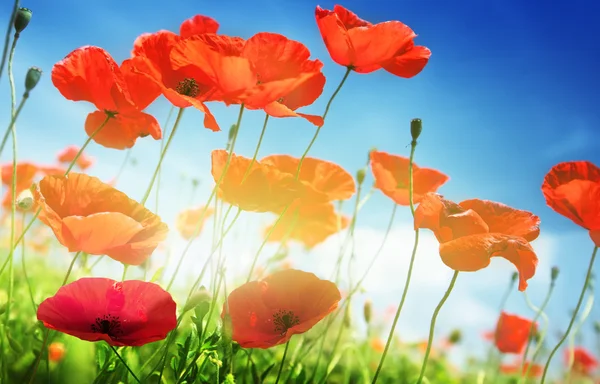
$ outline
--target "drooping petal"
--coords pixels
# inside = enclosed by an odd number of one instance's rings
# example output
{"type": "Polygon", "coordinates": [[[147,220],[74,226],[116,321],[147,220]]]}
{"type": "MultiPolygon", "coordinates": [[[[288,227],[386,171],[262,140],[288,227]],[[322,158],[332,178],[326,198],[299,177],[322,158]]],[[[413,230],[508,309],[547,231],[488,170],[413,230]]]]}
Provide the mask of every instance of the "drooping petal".
{"type": "Polygon", "coordinates": [[[528,285],[527,280],[534,276],[538,262],[538,258],[530,244],[524,238],[494,233],[485,233],[465,236],[440,244],[440,255],[444,263],[449,267],[455,270],[469,272],[477,271],[486,267],[490,264],[491,257],[500,256],[514,264],[519,274],[519,290],[524,291],[528,285]]]}
{"type": "Polygon", "coordinates": [[[414,46],[412,40],[405,49],[399,54],[389,61],[383,64],[383,69],[397,76],[404,78],[412,78],[421,72],[427,64],[431,56],[431,52],[427,47],[421,46],[414,46]]]}
{"type": "MultiPolygon", "coordinates": [[[[151,115],[141,112],[127,114],[119,114],[109,119],[101,130],[94,136],[93,140],[104,147],[123,150],[124,149],[133,147],[138,138],[150,135],[156,140],[162,138],[162,133],[158,121],[151,115]]],[[[104,112],[96,111],[89,114],[85,122],[85,128],[86,132],[90,137],[105,121],[107,116],[104,112]]]]}
{"type": "Polygon", "coordinates": [[[314,125],[318,127],[322,126],[325,122],[321,116],[304,114],[302,113],[298,113],[279,102],[275,101],[264,106],[264,111],[269,115],[273,117],[283,118],[288,117],[300,117],[304,118],[314,125]]]}

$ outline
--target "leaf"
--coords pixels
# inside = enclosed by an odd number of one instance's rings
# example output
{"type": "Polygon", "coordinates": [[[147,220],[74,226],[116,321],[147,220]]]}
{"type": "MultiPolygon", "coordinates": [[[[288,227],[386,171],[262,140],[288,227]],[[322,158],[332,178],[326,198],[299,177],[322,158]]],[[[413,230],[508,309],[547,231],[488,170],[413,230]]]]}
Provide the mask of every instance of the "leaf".
{"type": "Polygon", "coordinates": [[[263,372],[260,378],[260,382],[262,383],[276,364],[277,363],[273,363],[263,372]]]}
{"type": "Polygon", "coordinates": [[[164,269],[164,267],[159,267],[153,275],[150,281],[150,282],[154,283],[158,281],[162,276],[164,269]]]}
{"type": "Polygon", "coordinates": [[[10,346],[13,350],[15,352],[18,354],[24,353],[23,352],[23,348],[19,342],[15,339],[12,336],[10,332],[7,332],[6,335],[10,346]]]}

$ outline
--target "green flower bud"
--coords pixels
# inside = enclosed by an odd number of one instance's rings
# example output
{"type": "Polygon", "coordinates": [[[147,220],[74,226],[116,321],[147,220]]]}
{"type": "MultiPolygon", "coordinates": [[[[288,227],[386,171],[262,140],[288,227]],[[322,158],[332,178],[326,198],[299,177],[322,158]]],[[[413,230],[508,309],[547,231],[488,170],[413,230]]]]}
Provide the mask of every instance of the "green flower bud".
{"type": "Polygon", "coordinates": [[[462,339],[462,332],[458,329],[454,329],[450,334],[448,338],[449,343],[453,344],[459,344],[462,339]]]}
{"type": "Polygon", "coordinates": [[[356,174],[357,183],[360,185],[363,183],[366,175],[366,170],[363,168],[362,168],[358,170],[356,174]]]}
{"type": "Polygon", "coordinates": [[[372,303],[370,300],[366,300],[363,307],[363,315],[366,323],[369,324],[370,324],[372,317],[372,303]]]}
{"type": "Polygon", "coordinates": [[[598,334],[600,334],[600,321],[595,321],[593,325],[594,327],[594,331],[598,334]]]}
{"type": "Polygon", "coordinates": [[[518,278],[518,272],[513,272],[512,276],[511,277],[511,283],[517,282],[516,281],[518,278]]]}
{"type": "Polygon", "coordinates": [[[32,192],[28,189],[23,191],[18,195],[16,202],[17,206],[21,209],[25,211],[27,211],[31,209],[32,208],[34,204],[34,200],[32,192]]]}
{"type": "Polygon", "coordinates": [[[19,8],[15,16],[14,23],[14,27],[18,35],[21,32],[26,28],[30,21],[32,16],[32,12],[30,9],[21,7],[22,8],[19,8]]]}
{"type": "Polygon", "coordinates": [[[28,71],[26,76],[25,83],[26,92],[29,92],[35,88],[35,87],[38,83],[40,79],[42,74],[42,70],[40,68],[36,67],[30,67],[28,71]]]}
{"type": "Polygon", "coordinates": [[[416,141],[420,135],[422,131],[422,120],[418,118],[416,118],[411,120],[410,131],[411,129],[411,134],[413,141],[416,141]]]}
{"type": "Polygon", "coordinates": [[[551,270],[551,278],[552,282],[554,282],[558,276],[560,271],[558,267],[557,266],[553,266],[551,270]]]}
{"type": "Polygon", "coordinates": [[[199,306],[200,304],[205,303],[210,303],[212,300],[212,295],[202,286],[195,292],[191,296],[185,305],[183,311],[184,313],[199,306]]]}

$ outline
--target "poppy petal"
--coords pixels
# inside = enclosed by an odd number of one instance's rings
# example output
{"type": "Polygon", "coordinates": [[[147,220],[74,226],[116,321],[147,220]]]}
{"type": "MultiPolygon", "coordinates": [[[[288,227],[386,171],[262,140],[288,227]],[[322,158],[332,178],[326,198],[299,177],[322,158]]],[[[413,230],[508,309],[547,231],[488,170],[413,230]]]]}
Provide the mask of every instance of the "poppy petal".
{"type": "Polygon", "coordinates": [[[131,102],[127,93],[127,86],[122,76],[118,65],[108,53],[100,47],[86,46],[75,50],[53,66],[52,73],[52,81],[54,85],[65,98],[74,101],[87,101],[92,103],[100,110],[115,111],[119,109],[113,97],[116,93],[131,102]]]}
{"type": "Polygon", "coordinates": [[[295,112],[282,103],[276,101],[266,105],[263,110],[269,115],[273,117],[283,118],[288,117],[300,117],[304,118],[313,124],[317,126],[322,126],[324,122],[323,118],[321,116],[311,115],[304,114],[295,112]]]}
{"type": "Polygon", "coordinates": [[[489,228],[489,232],[498,233],[520,237],[530,241],[535,240],[539,235],[540,231],[539,227],[540,221],[539,217],[527,211],[519,210],[503,204],[486,200],[472,199],[459,203],[460,206],[468,210],[472,210],[478,214],[485,222],[489,228]]]}
{"type": "Polygon", "coordinates": [[[217,33],[219,27],[219,23],[215,20],[207,16],[199,15],[198,15],[186,20],[181,24],[179,33],[181,37],[186,38],[196,35],[207,33],[217,33]]]}
{"type": "Polygon", "coordinates": [[[519,290],[524,291],[528,285],[527,280],[534,276],[538,263],[538,259],[530,244],[524,238],[494,233],[464,236],[454,240],[440,244],[440,255],[444,263],[449,267],[455,270],[460,271],[473,272],[487,267],[490,263],[491,257],[498,256],[503,257],[515,265],[519,273],[519,290]]]}
{"type": "Polygon", "coordinates": [[[395,56],[392,60],[382,65],[383,69],[397,76],[404,78],[412,78],[421,72],[427,64],[431,55],[431,51],[427,48],[423,46],[415,46],[411,41],[410,45],[413,46],[399,55],[395,56]]]}
{"type": "Polygon", "coordinates": [[[355,51],[349,36],[348,31],[335,12],[317,6],[315,12],[316,22],[323,39],[325,45],[333,61],[342,66],[348,67],[352,65],[356,55],[355,51]]]}
{"type": "MultiPolygon", "coordinates": [[[[109,119],[101,130],[94,136],[93,140],[104,147],[122,150],[133,146],[138,138],[150,135],[157,140],[163,137],[158,121],[151,115],[141,112],[129,114],[119,114],[109,119]]],[[[86,133],[90,136],[103,124],[107,116],[104,112],[96,111],[88,114],[85,123],[85,127],[86,133]]]]}
{"type": "Polygon", "coordinates": [[[589,233],[590,237],[596,246],[596,247],[600,247],[600,230],[597,230],[593,231],[589,231],[589,233]]]}
{"type": "Polygon", "coordinates": [[[160,87],[146,76],[135,71],[133,67],[134,63],[134,59],[127,59],[122,63],[120,68],[128,88],[131,99],[140,111],[149,106],[152,102],[156,100],[161,93],[160,87]]]}

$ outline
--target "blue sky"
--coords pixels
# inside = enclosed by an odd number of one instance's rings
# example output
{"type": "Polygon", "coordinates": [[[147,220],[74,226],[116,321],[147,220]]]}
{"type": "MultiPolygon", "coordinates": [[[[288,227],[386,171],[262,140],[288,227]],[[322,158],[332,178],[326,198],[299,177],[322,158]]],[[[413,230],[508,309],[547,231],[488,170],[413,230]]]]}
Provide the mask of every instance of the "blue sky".
{"type": "MultiPolygon", "coordinates": [[[[363,166],[370,147],[408,156],[410,118],[421,117],[424,127],[415,158],[419,165],[437,168],[452,178],[439,192],[454,200],[477,198],[499,201],[538,214],[542,220],[542,231],[539,275],[531,281],[531,298],[539,304],[545,292],[549,267],[556,264],[562,269],[556,291],[548,310],[552,320],[552,333],[564,328],[579,291],[592,247],[586,232],[547,208],[540,190],[544,174],[557,162],[583,159],[600,164],[600,82],[597,70],[600,66],[597,15],[600,5],[592,0],[541,2],[511,0],[495,1],[347,1],[342,4],[370,22],[398,19],[412,27],[418,35],[416,43],[430,48],[433,56],[424,71],[413,79],[401,79],[382,71],[366,75],[352,74],[337,98],[311,155],[339,163],[352,173],[363,166]]],[[[330,60],[314,21],[314,6],[332,9],[334,2],[221,1],[217,2],[173,1],[169,7],[164,1],[63,1],[59,4],[36,0],[20,3],[34,11],[31,24],[23,34],[15,57],[15,77],[20,95],[26,69],[33,65],[43,68],[44,77],[31,96],[18,123],[20,158],[51,164],[57,152],[68,144],[81,145],[86,137],[82,125],[92,105],[64,100],[50,81],[51,66],[77,47],[93,44],[105,48],[119,63],[128,57],[135,38],[142,33],[165,29],[177,31],[182,21],[197,14],[211,16],[221,24],[220,33],[245,37],[264,31],[280,33],[306,44],[314,58],[322,59],[327,82],[323,97],[302,112],[319,114],[345,71],[330,60]]],[[[228,132],[213,133],[203,128],[201,112],[191,109],[184,114],[182,126],[165,161],[160,213],[169,222],[190,197],[188,184],[182,191],[181,174],[202,179],[194,204],[203,204],[212,186],[209,151],[224,146],[228,132]]],[[[300,156],[314,132],[314,127],[302,119],[271,119],[260,155],[284,153],[300,156]]],[[[160,144],[148,138],[139,140],[132,153],[139,165],[127,169],[118,187],[134,198],[141,198],[156,162],[160,144]]],[[[360,214],[359,228],[380,233],[387,223],[391,202],[377,192],[360,214]]],[[[462,292],[479,305],[494,312],[503,290],[497,286],[485,287],[486,280],[468,273],[462,292]]],[[[99,160],[90,172],[108,181],[117,171],[126,153],[93,145],[88,153],[99,160]]],[[[260,111],[245,112],[236,152],[250,156],[256,144],[264,116],[260,111]]],[[[402,268],[391,292],[374,295],[379,309],[396,302],[405,272],[402,268]]],[[[9,81],[4,73],[0,85],[1,120],[8,125],[9,81]]],[[[227,127],[235,121],[237,109],[210,105],[222,127],[227,127]]],[[[480,275],[507,281],[512,270],[494,264],[480,275]]],[[[161,97],[149,109],[163,124],[170,106],[161,97]]],[[[529,316],[521,295],[513,294],[508,310],[529,316]]],[[[410,224],[408,209],[401,209],[396,224],[403,228],[410,224]]],[[[445,279],[438,290],[432,288],[432,305],[439,299],[447,283],[445,279]]],[[[5,25],[10,9],[7,3],[2,8],[0,25],[5,25]]],[[[591,320],[600,319],[600,311],[593,310],[591,320]]],[[[8,150],[1,160],[10,160],[8,150]]],[[[472,338],[476,340],[478,330],[473,329],[472,338]]],[[[412,243],[399,244],[409,249],[412,243]]]]}

